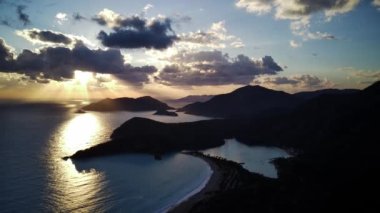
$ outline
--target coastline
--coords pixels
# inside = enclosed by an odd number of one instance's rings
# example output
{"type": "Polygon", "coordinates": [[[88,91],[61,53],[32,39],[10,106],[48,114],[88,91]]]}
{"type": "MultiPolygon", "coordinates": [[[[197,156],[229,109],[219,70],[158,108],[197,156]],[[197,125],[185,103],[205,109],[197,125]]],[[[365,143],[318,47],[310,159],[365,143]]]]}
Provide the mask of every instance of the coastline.
{"type": "Polygon", "coordinates": [[[223,176],[222,171],[216,163],[211,159],[203,155],[196,154],[194,153],[189,153],[185,152],[182,154],[187,154],[196,157],[200,158],[206,162],[210,167],[212,171],[212,173],[210,177],[204,187],[198,192],[185,198],[176,205],[175,205],[171,208],[168,209],[168,212],[173,213],[188,212],[191,210],[194,205],[201,201],[210,197],[215,193],[221,190],[220,186],[223,180],[223,176]]]}
{"type": "Polygon", "coordinates": [[[194,189],[179,200],[174,203],[172,203],[158,210],[157,213],[169,212],[170,211],[179,205],[188,200],[195,195],[205,188],[206,186],[209,182],[213,174],[213,171],[209,165],[209,164],[206,163],[208,167],[208,169],[210,173],[202,182],[198,187],[194,189]]]}

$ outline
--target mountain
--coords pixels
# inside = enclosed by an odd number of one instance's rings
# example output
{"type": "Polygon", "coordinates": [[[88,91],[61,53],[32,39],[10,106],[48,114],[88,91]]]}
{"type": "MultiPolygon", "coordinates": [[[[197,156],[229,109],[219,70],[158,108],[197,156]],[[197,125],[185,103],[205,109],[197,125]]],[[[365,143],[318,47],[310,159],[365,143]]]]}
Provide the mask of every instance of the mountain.
{"type": "Polygon", "coordinates": [[[214,117],[222,117],[226,118],[231,117],[242,117],[256,115],[266,112],[276,113],[293,108],[302,101],[301,99],[285,92],[272,90],[258,86],[245,86],[227,94],[217,95],[205,102],[198,102],[184,106],[184,107],[178,110],[186,112],[184,113],[199,115],[214,117]]]}
{"type": "Polygon", "coordinates": [[[105,99],[95,103],[92,103],[82,108],[83,110],[92,111],[120,111],[124,110],[129,111],[145,111],[162,110],[173,109],[173,108],[164,103],[157,100],[149,96],[143,96],[145,97],[133,98],[129,98],[125,97],[123,98],[109,99],[105,99]]]}
{"type": "Polygon", "coordinates": [[[322,89],[324,90],[311,91],[295,93],[294,96],[301,98],[305,100],[309,100],[317,97],[323,95],[333,95],[348,94],[352,94],[360,91],[361,90],[353,89],[341,89],[343,90],[335,89],[322,89]]]}
{"type": "Polygon", "coordinates": [[[173,106],[178,107],[182,107],[191,103],[198,102],[204,102],[209,100],[213,97],[215,97],[212,95],[190,95],[185,97],[177,99],[171,99],[164,101],[167,103],[168,103],[173,106]]]}
{"type": "Polygon", "coordinates": [[[253,142],[264,141],[272,145],[281,146],[295,147],[302,150],[306,149],[310,150],[325,149],[328,145],[346,144],[350,141],[356,144],[355,140],[360,141],[372,141],[367,136],[374,133],[378,127],[376,120],[379,119],[380,97],[380,83],[378,82],[365,89],[357,92],[353,92],[333,94],[324,94],[303,102],[298,106],[288,113],[278,116],[267,117],[257,121],[251,125],[250,130],[246,132],[245,136],[240,137],[240,141],[246,141],[253,142]],[[250,132],[255,132],[255,134],[250,134],[250,132]]]}

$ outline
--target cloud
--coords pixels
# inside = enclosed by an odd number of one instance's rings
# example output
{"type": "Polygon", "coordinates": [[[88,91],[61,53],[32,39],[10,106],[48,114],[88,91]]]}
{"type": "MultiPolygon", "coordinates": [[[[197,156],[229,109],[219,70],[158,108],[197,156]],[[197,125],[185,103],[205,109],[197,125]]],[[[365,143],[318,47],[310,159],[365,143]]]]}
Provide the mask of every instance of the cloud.
{"type": "Polygon", "coordinates": [[[98,73],[108,73],[122,76],[123,79],[129,83],[135,85],[141,85],[149,81],[149,75],[157,71],[155,67],[149,66],[135,67],[129,64],[125,64],[120,50],[111,49],[105,50],[98,49],[94,50],[90,49],[80,42],[75,43],[75,48],[71,49],[64,47],[48,47],[41,49],[37,52],[33,52],[29,50],[23,50],[17,57],[10,51],[10,47],[6,45],[4,41],[0,38],[0,72],[16,72],[27,76],[33,79],[63,81],[67,79],[72,79],[75,70],[91,71],[98,73]]]}
{"type": "Polygon", "coordinates": [[[18,18],[23,24],[25,26],[29,25],[31,22],[29,18],[29,17],[30,16],[23,11],[27,8],[26,7],[25,5],[18,5],[17,8],[16,13],[17,11],[18,18]]]}
{"type": "Polygon", "coordinates": [[[0,71],[5,70],[9,70],[13,68],[13,56],[14,56],[12,52],[11,51],[11,47],[10,47],[6,44],[4,40],[0,39],[0,71]]]}
{"type": "Polygon", "coordinates": [[[68,21],[68,18],[66,13],[60,12],[58,13],[57,13],[55,17],[57,20],[58,24],[62,25],[64,22],[68,21]]]}
{"type": "Polygon", "coordinates": [[[198,86],[203,85],[215,85],[238,84],[249,84],[256,76],[264,74],[273,75],[283,70],[273,59],[270,55],[257,60],[254,60],[244,55],[239,55],[235,58],[232,58],[227,55],[219,51],[201,51],[193,53],[182,52],[169,59],[173,63],[164,67],[156,77],[156,81],[168,85],[179,85],[183,86],[194,85],[198,86]]]}
{"type": "Polygon", "coordinates": [[[80,36],[68,34],[66,34],[49,30],[42,30],[34,28],[31,29],[17,30],[15,34],[24,38],[33,44],[38,44],[46,46],[64,46],[68,47],[73,48],[77,42],[81,42],[85,44],[90,46],[94,46],[94,44],[86,38],[84,36],[80,36]]]}
{"type": "Polygon", "coordinates": [[[209,29],[205,31],[199,30],[196,32],[185,33],[179,36],[182,43],[185,43],[193,46],[197,46],[201,47],[203,46],[213,48],[224,48],[228,45],[232,47],[239,48],[244,47],[244,45],[240,38],[228,34],[225,25],[225,21],[220,21],[212,24],[209,29]]]}
{"type": "Polygon", "coordinates": [[[310,20],[312,16],[317,13],[323,13],[327,22],[329,21],[335,16],[349,12],[355,9],[361,0],[288,0],[287,1],[281,0],[239,0],[235,3],[237,7],[242,8],[251,13],[259,14],[260,15],[274,11],[274,15],[276,19],[291,20],[291,24],[290,27],[294,35],[302,37],[305,40],[332,40],[337,38],[333,35],[325,32],[310,32],[310,20]]]}
{"type": "Polygon", "coordinates": [[[145,14],[149,11],[148,10],[152,9],[154,6],[152,4],[148,4],[144,6],[143,11],[145,14]]]}
{"type": "Polygon", "coordinates": [[[73,20],[77,21],[86,20],[87,18],[83,16],[78,12],[76,12],[72,14],[72,16],[73,20]]]}
{"type": "Polygon", "coordinates": [[[347,73],[349,79],[353,79],[357,81],[358,84],[361,84],[368,85],[378,81],[380,81],[380,70],[366,70],[356,69],[352,67],[346,67],[339,69],[339,70],[347,73]]]}
{"type": "Polygon", "coordinates": [[[0,25],[7,26],[7,27],[11,27],[11,25],[8,20],[0,20],[0,25]]]}
{"type": "Polygon", "coordinates": [[[296,48],[303,46],[302,45],[302,43],[301,42],[297,42],[293,40],[291,40],[289,44],[290,44],[291,47],[296,48]]]}
{"type": "Polygon", "coordinates": [[[236,2],[236,6],[240,8],[243,8],[249,12],[259,14],[259,15],[267,13],[271,11],[272,9],[272,3],[275,1],[271,0],[239,0],[236,2]]]}
{"type": "Polygon", "coordinates": [[[95,17],[92,20],[103,26],[108,26],[114,30],[108,34],[104,31],[99,32],[97,37],[104,46],[118,48],[142,48],[163,50],[173,45],[173,44],[178,38],[173,30],[171,26],[172,22],[171,19],[162,17],[157,18],[150,20],[136,16],[124,17],[108,9],[104,9],[95,17]]]}
{"type": "Polygon", "coordinates": [[[276,76],[261,76],[253,81],[254,84],[256,84],[275,89],[286,89],[294,91],[312,90],[316,90],[321,89],[330,88],[334,86],[334,83],[326,79],[322,79],[316,76],[307,74],[303,74],[301,75],[295,75],[286,77],[276,76]]]}
{"type": "Polygon", "coordinates": [[[192,18],[190,16],[178,14],[175,14],[172,18],[173,22],[178,24],[181,23],[187,23],[191,22],[192,18]]]}
{"type": "Polygon", "coordinates": [[[380,0],[373,0],[372,5],[378,9],[379,11],[380,9],[380,0]]]}
{"type": "Polygon", "coordinates": [[[280,0],[238,0],[235,5],[240,8],[243,8],[249,12],[260,14],[267,13],[271,11],[272,9],[275,10],[275,17],[281,19],[299,19],[302,17],[309,16],[315,13],[319,12],[323,12],[326,18],[330,18],[334,16],[352,11],[358,4],[360,0],[286,0],[288,1],[280,0]]]}
{"type": "Polygon", "coordinates": [[[41,30],[37,29],[33,28],[35,29],[27,29],[20,31],[16,31],[16,34],[25,38],[33,43],[55,43],[64,44],[69,45],[67,44],[71,44],[76,41],[75,40],[61,33],[47,30],[41,30]]]}
{"type": "Polygon", "coordinates": [[[10,89],[15,89],[15,87],[24,86],[25,86],[25,76],[19,74],[13,73],[0,73],[0,88],[1,90],[10,89]]]}
{"type": "Polygon", "coordinates": [[[311,40],[334,40],[337,38],[333,35],[325,32],[318,32],[320,31],[315,32],[311,32],[310,29],[310,21],[309,17],[306,17],[301,19],[293,21],[292,21],[290,25],[290,29],[291,29],[293,34],[298,36],[302,37],[304,41],[311,40]]]}

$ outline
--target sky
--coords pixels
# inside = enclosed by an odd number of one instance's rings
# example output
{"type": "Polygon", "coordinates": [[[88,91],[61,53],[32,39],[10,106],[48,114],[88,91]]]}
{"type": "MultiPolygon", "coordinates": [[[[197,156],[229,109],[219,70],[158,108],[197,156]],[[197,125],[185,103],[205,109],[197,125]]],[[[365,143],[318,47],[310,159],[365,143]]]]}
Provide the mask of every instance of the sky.
{"type": "Polygon", "coordinates": [[[372,0],[200,0],[135,0],[79,0],[56,1],[52,0],[0,0],[0,99],[46,100],[65,99],[93,99],[149,95],[158,98],[178,98],[189,95],[226,93],[241,86],[251,84],[292,93],[329,88],[363,88],[380,79],[380,53],[380,0],[372,0]]]}

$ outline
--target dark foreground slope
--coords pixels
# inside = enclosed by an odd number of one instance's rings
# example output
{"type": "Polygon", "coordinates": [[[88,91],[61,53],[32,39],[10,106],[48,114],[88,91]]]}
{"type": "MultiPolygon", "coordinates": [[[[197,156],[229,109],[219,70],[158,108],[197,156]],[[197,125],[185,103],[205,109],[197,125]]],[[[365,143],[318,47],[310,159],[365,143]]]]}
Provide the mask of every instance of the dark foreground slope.
{"type": "Polygon", "coordinates": [[[123,98],[109,99],[105,99],[95,103],[92,103],[84,107],[83,106],[83,110],[92,111],[119,111],[123,110],[132,111],[144,111],[163,110],[172,109],[172,107],[149,96],[143,96],[145,97],[135,98],[123,98]]]}

